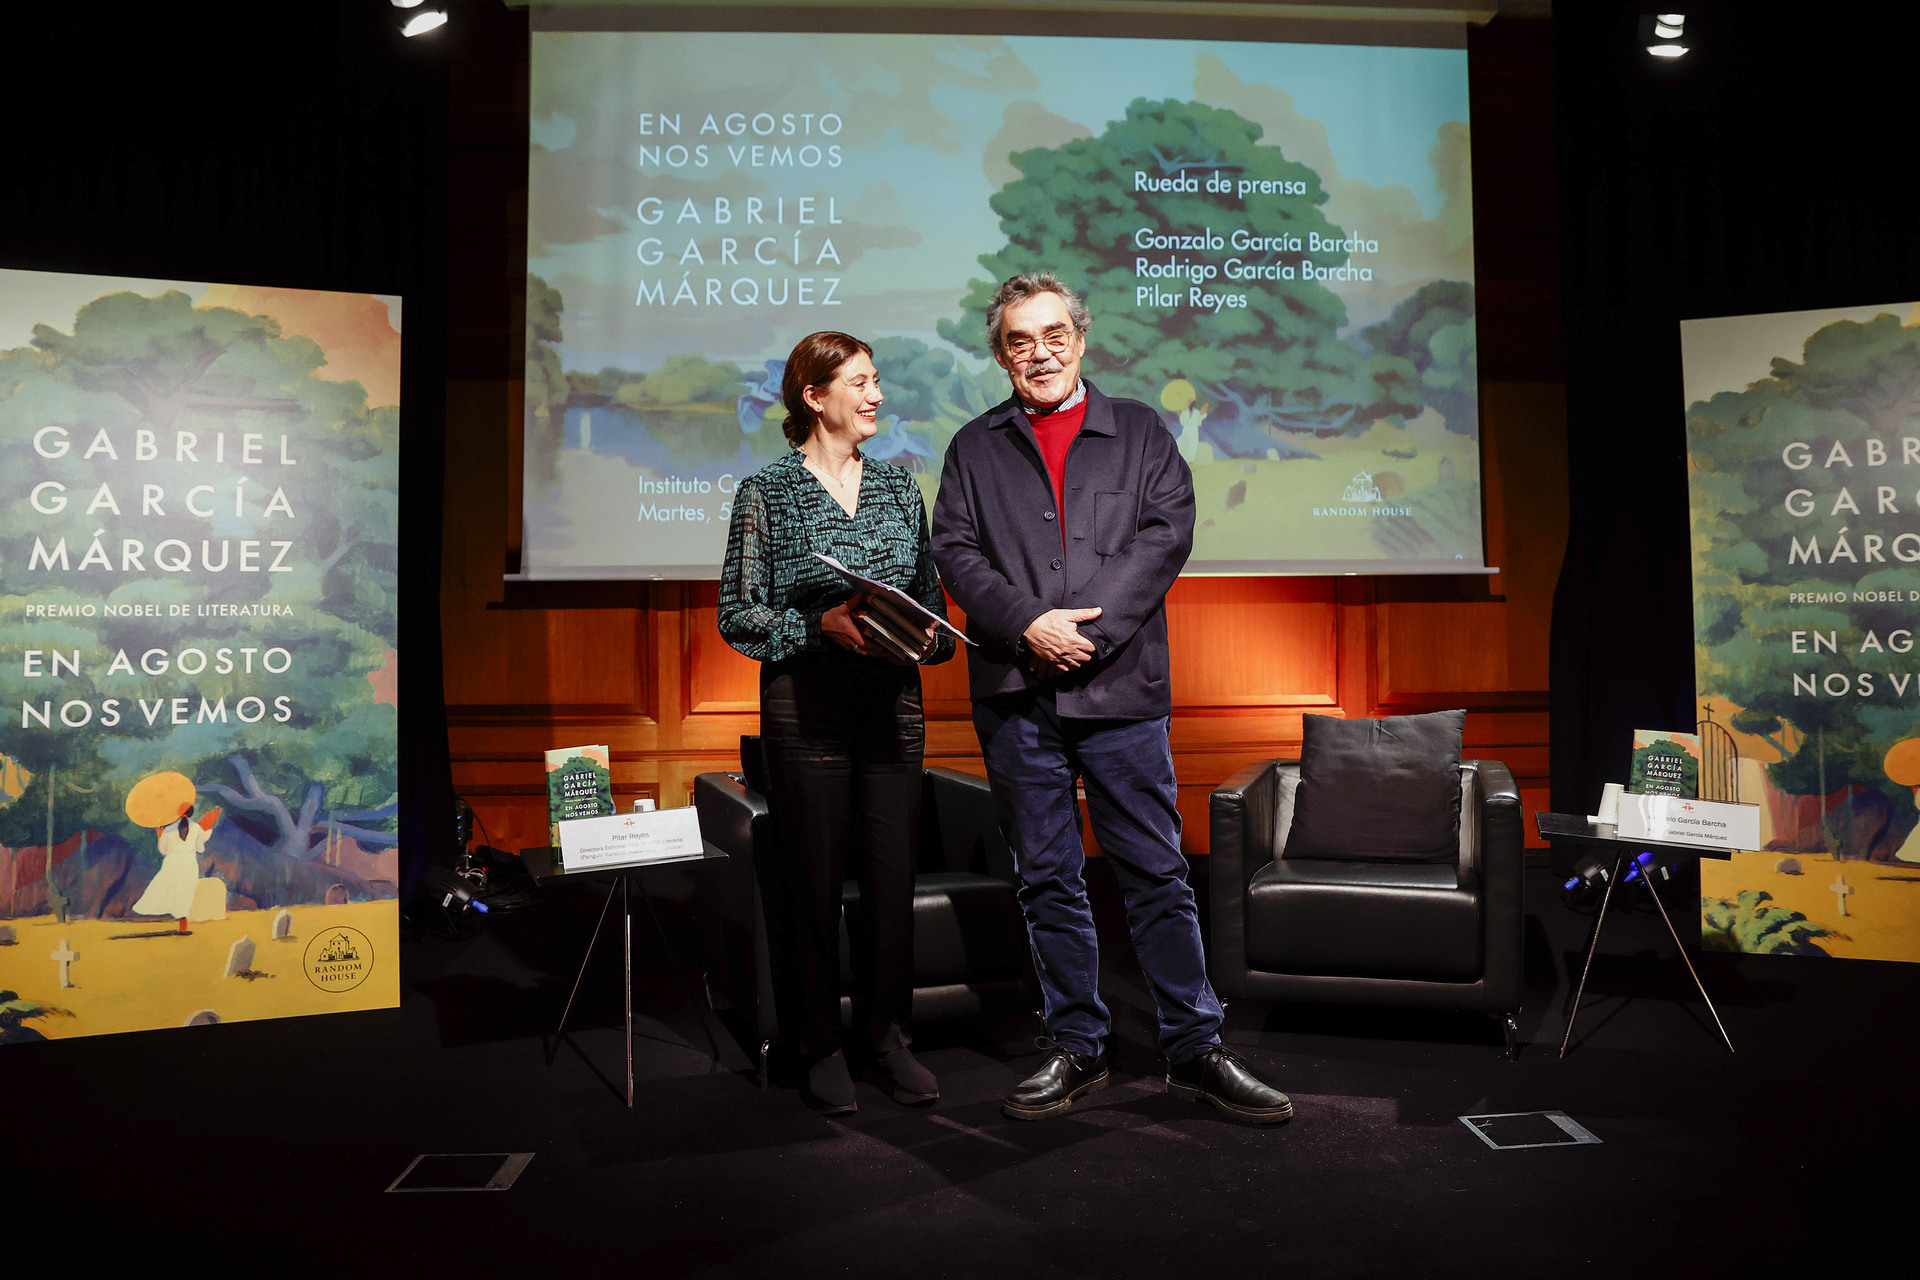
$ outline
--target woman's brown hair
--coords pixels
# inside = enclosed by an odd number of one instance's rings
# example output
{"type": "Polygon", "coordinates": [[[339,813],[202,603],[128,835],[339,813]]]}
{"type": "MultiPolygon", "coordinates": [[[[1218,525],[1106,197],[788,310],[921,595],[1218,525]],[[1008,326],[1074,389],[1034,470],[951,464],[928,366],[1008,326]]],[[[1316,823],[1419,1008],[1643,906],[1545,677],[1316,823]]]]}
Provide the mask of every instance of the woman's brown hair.
{"type": "Polygon", "coordinates": [[[848,334],[831,331],[821,331],[806,336],[798,342],[786,362],[782,382],[782,396],[788,414],[782,428],[787,441],[798,449],[811,433],[815,424],[814,413],[804,400],[803,391],[809,387],[821,387],[830,382],[841,366],[858,354],[872,355],[872,347],[848,334]]]}

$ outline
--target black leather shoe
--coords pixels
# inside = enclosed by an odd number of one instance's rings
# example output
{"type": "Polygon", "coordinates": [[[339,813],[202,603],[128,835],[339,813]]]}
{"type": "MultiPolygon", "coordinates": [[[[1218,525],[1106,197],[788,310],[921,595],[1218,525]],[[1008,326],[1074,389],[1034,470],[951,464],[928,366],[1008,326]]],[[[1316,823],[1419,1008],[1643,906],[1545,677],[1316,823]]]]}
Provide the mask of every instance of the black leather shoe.
{"type": "Polygon", "coordinates": [[[1261,1081],[1243,1061],[1222,1045],[1214,1044],[1205,1048],[1194,1058],[1179,1064],[1169,1064],[1166,1085],[1168,1093],[1186,1100],[1208,1103],[1238,1118],[1257,1124],[1272,1124],[1286,1121],[1293,1116],[1291,1100],[1283,1093],[1261,1081]]]}
{"type": "Polygon", "coordinates": [[[1003,1102],[1003,1114],[1018,1120],[1037,1120],[1065,1112],[1076,1098],[1106,1087],[1110,1080],[1105,1055],[1089,1056],[1074,1053],[1057,1047],[1044,1066],[1015,1089],[1003,1102]]]}
{"type": "Polygon", "coordinates": [[[937,1080],[929,1070],[915,1058],[907,1047],[903,1046],[884,1053],[874,1055],[870,1064],[871,1079],[897,1103],[910,1106],[925,1106],[937,1101],[939,1094],[937,1080]]]}
{"type": "Polygon", "coordinates": [[[809,1069],[802,1091],[804,1099],[809,1106],[825,1115],[839,1115],[856,1112],[857,1104],[853,1083],[844,1056],[837,1052],[815,1062],[809,1069]]]}

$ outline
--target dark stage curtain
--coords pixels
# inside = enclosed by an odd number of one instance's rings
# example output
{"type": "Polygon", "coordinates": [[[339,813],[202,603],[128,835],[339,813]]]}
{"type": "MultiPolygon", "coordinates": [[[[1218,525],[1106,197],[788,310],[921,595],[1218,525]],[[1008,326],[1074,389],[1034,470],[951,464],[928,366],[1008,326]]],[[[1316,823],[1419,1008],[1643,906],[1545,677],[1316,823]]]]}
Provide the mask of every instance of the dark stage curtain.
{"type": "Polygon", "coordinates": [[[1920,300],[1920,233],[1913,194],[1912,67],[1920,20],[1913,16],[1743,0],[1739,3],[1555,5],[1556,121],[1569,399],[1570,538],[1554,605],[1551,662],[1553,805],[1558,811],[1591,812],[1604,781],[1626,779],[1633,728],[1691,728],[1693,721],[1692,615],[1679,322],[1692,318],[1920,300]],[[1649,57],[1637,36],[1639,17],[1657,8],[1686,10],[1689,56],[1669,63],[1649,57]]]}
{"type": "Polygon", "coordinates": [[[403,892],[418,878],[422,857],[450,823],[451,791],[442,689],[439,597],[445,397],[448,41],[400,37],[396,10],[383,0],[346,3],[22,6],[7,16],[8,69],[0,84],[7,128],[0,149],[0,265],[16,268],[402,295],[404,299],[400,519],[400,760],[403,892]]]}

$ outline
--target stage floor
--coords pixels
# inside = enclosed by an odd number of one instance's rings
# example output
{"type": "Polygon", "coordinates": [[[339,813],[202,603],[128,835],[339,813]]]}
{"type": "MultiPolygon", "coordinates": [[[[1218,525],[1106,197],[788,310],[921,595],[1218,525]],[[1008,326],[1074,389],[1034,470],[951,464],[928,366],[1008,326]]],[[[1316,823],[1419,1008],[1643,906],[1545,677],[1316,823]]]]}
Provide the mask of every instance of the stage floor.
{"type": "MultiPolygon", "coordinates": [[[[1529,871],[1527,1047],[1510,1063],[1487,1019],[1235,1002],[1226,1038],[1295,1097],[1297,1119],[1278,1129],[1252,1129],[1162,1093],[1147,1001],[1117,928],[1111,876],[1093,863],[1119,1036],[1114,1086],[1053,1121],[1021,1125],[999,1115],[998,1099],[1041,1061],[1030,1016],[921,1026],[916,1045],[944,1091],[933,1109],[902,1109],[862,1084],[858,1114],[831,1122],[808,1111],[793,1088],[758,1089],[727,1027],[692,999],[699,978],[639,931],[638,1106],[622,1106],[616,949],[602,957],[583,991],[578,1027],[550,1066],[542,1055],[598,898],[591,889],[556,892],[532,912],[497,917],[468,942],[406,941],[401,1009],[4,1047],[0,1067],[11,1105],[0,1143],[14,1242],[7,1252],[83,1264],[184,1262],[211,1273],[297,1276],[633,1274],[652,1276],[1185,1275],[1256,1265],[1289,1275],[1768,1275],[1856,1264],[1904,1236],[1902,1162],[1920,1136],[1919,1107],[1896,1079],[1920,1039],[1920,971],[1890,963],[1708,955],[1702,969],[1739,1053],[1722,1049],[1651,911],[1610,917],[1574,1055],[1556,1059],[1568,965],[1577,963],[1588,919],[1565,908],[1545,867],[1529,871]],[[530,1151],[534,1158],[507,1192],[383,1194],[417,1154],[530,1151]],[[1489,1150],[1456,1116],[1563,1109],[1600,1144],[1510,1151],[1489,1150]]],[[[663,903],[675,949],[688,956],[692,931],[663,903]]]]}

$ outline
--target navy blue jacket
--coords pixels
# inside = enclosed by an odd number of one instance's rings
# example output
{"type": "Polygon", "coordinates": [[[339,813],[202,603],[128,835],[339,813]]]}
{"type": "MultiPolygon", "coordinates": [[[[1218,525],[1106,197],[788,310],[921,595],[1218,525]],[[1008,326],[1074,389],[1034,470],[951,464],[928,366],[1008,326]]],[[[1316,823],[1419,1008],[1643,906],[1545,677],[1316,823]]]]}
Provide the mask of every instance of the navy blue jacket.
{"type": "Polygon", "coordinates": [[[975,700],[1040,687],[1056,690],[1058,712],[1067,718],[1141,720],[1170,714],[1172,709],[1164,597],[1189,557],[1194,523],[1192,475],[1158,413],[1138,401],[1109,399],[1088,382],[1084,423],[1065,460],[1065,521],[1055,509],[1053,491],[1034,433],[1015,398],[965,425],[949,445],[933,516],[932,549],[945,586],[967,615],[967,631],[980,645],[968,653],[971,695],[975,700]],[[1031,622],[1049,609],[1097,607],[1105,612],[1079,629],[1095,645],[1096,658],[1072,672],[1045,681],[1026,672],[1016,644],[1031,622]]]}

